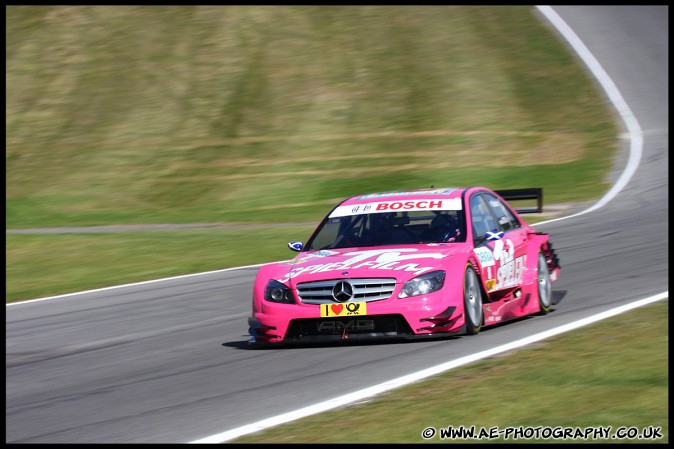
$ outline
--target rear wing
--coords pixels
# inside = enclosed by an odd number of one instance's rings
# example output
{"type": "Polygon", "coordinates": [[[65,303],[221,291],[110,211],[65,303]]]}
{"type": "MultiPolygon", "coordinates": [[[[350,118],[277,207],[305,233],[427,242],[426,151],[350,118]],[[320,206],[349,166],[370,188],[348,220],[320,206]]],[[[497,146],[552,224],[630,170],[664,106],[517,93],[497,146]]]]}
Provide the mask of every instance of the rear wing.
{"type": "Polygon", "coordinates": [[[525,189],[495,190],[495,192],[508,202],[510,203],[514,201],[525,200],[536,200],[536,208],[530,208],[516,209],[517,213],[521,214],[536,213],[542,213],[543,207],[543,197],[542,188],[527,188],[525,189]]]}

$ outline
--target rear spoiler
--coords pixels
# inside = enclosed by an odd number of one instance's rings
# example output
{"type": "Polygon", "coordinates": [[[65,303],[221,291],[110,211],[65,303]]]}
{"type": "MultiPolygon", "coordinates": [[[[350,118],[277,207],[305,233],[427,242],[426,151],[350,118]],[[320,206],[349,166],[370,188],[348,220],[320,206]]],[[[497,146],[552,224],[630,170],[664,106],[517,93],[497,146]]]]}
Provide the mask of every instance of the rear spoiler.
{"type": "Polygon", "coordinates": [[[543,207],[543,197],[542,188],[528,188],[526,189],[494,190],[495,192],[508,202],[519,200],[536,200],[537,208],[516,209],[517,213],[521,214],[536,213],[542,213],[543,207]]]}

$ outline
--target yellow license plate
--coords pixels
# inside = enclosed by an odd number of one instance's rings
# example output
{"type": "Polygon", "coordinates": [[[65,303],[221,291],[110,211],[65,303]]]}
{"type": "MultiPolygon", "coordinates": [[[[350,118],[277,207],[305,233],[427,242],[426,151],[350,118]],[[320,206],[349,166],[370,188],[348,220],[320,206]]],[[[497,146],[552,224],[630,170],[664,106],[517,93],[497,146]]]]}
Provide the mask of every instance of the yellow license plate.
{"type": "Polygon", "coordinates": [[[366,315],[366,302],[350,302],[352,303],[332,304],[322,304],[320,307],[321,312],[321,317],[355,316],[366,315]]]}

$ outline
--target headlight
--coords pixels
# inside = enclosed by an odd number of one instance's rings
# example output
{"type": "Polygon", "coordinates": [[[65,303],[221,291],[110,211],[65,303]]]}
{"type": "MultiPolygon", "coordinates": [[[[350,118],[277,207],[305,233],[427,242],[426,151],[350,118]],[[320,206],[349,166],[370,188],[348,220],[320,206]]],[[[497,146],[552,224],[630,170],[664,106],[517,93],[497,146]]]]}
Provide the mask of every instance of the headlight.
{"type": "Polygon", "coordinates": [[[266,287],[264,296],[265,300],[272,302],[281,303],[286,303],[291,304],[295,303],[291,290],[285,285],[278,281],[272,279],[268,283],[266,287]]]}
{"type": "Polygon", "coordinates": [[[427,273],[417,277],[405,283],[398,297],[403,298],[427,294],[439,290],[443,287],[445,276],[445,271],[435,271],[433,272],[427,273]]]}

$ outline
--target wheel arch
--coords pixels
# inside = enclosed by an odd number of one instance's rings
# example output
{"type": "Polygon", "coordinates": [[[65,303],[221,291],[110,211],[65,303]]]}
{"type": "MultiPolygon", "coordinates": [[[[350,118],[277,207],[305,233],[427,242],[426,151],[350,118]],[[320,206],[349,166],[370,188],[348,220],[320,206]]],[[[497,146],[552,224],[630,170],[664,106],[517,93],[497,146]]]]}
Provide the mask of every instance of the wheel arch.
{"type": "Polygon", "coordinates": [[[533,279],[535,281],[536,277],[535,273],[537,269],[538,257],[538,253],[541,251],[546,258],[550,272],[554,273],[558,272],[561,267],[558,256],[550,241],[549,234],[545,233],[538,232],[529,234],[529,244],[527,250],[527,268],[526,272],[527,278],[523,279],[523,283],[526,284],[533,279]]]}
{"type": "Polygon", "coordinates": [[[464,271],[468,266],[472,266],[475,272],[478,279],[481,290],[483,301],[487,302],[491,301],[490,295],[484,280],[482,276],[482,268],[480,262],[473,252],[468,258],[466,263],[464,267],[464,271]]]}

